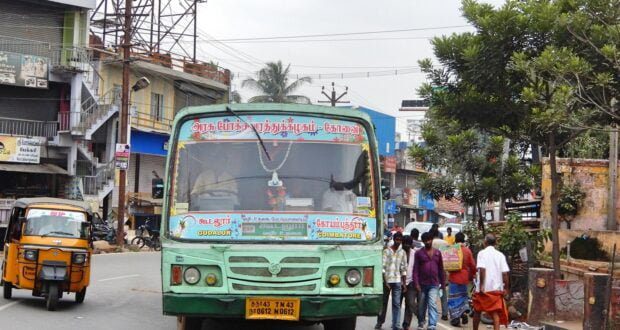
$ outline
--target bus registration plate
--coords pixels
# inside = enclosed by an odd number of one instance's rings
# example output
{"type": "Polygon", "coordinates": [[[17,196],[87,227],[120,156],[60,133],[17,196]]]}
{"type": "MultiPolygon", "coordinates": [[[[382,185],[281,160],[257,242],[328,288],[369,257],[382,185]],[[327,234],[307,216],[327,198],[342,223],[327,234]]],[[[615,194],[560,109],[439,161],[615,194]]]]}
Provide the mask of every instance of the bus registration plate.
{"type": "Polygon", "coordinates": [[[264,297],[246,297],[246,310],[245,319],[263,320],[266,319],[292,321],[298,321],[300,313],[300,298],[286,298],[264,297]]]}

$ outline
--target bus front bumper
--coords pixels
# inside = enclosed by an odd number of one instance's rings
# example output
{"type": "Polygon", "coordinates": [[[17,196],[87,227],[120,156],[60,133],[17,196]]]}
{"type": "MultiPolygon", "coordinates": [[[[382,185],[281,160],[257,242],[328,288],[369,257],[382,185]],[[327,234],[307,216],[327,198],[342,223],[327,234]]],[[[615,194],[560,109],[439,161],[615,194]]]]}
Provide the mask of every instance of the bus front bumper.
{"type": "MultiPolygon", "coordinates": [[[[164,314],[171,315],[194,316],[200,316],[218,318],[245,318],[245,295],[218,295],[163,293],[163,308],[164,314]]],[[[382,303],[382,295],[366,295],[362,296],[292,296],[300,299],[300,320],[315,321],[356,316],[375,316],[379,314],[382,303]]]]}

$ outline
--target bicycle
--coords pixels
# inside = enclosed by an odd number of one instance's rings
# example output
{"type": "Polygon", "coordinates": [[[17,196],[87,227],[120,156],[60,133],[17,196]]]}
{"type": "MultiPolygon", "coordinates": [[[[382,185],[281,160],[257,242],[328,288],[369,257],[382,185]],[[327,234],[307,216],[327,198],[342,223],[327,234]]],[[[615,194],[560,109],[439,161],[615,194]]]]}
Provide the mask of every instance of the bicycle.
{"type": "Polygon", "coordinates": [[[157,251],[161,251],[161,244],[159,232],[158,230],[149,229],[150,225],[150,221],[148,221],[143,225],[139,226],[138,230],[136,230],[137,236],[132,239],[131,244],[137,246],[141,249],[146,245],[150,249],[157,251]],[[148,233],[148,236],[145,236],[145,233],[148,233]]]}

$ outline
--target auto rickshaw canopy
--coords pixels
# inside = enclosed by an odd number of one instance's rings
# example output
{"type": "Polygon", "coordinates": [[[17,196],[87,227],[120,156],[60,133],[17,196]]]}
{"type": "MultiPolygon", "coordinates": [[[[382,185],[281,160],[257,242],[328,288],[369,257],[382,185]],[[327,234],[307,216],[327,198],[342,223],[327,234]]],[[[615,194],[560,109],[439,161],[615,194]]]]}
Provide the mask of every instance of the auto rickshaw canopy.
{"type": "Polygon", "coordinates": [[[52,198],[44,197],[42,198],[23,198],[19,199],[14,202],[14,207],[25,208],[29,208],[38,206],[47,208],[52,207],[55,205],[62,207],[70,207],[77,208],[81,211],[85,212],[91,217],[93,213],[90,204],[80,201],[71,200],[56,198],[52,198]]]}

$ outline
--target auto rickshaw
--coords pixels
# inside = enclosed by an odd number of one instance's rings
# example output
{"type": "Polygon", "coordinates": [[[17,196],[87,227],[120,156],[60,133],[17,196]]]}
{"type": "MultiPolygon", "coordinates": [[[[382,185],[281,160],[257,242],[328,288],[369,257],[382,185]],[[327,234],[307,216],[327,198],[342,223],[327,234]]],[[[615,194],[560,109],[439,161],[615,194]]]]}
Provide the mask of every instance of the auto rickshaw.
{"type": "Polygon", "coordinates": [[[3,296],[6,300],[11,298],[13,288],[32,290],[33,296],[45,297],[47,310],[55,310],[59,300],[64,293],[75,293],[75,301],[80,304],[84,301],[90,278],[90,265],[92,249],[91,225],[92,213],[89,205],[83,202],[53,198],[23,198],[15,201],[11,214],[5,240],[2,273],[3,296]]]}

